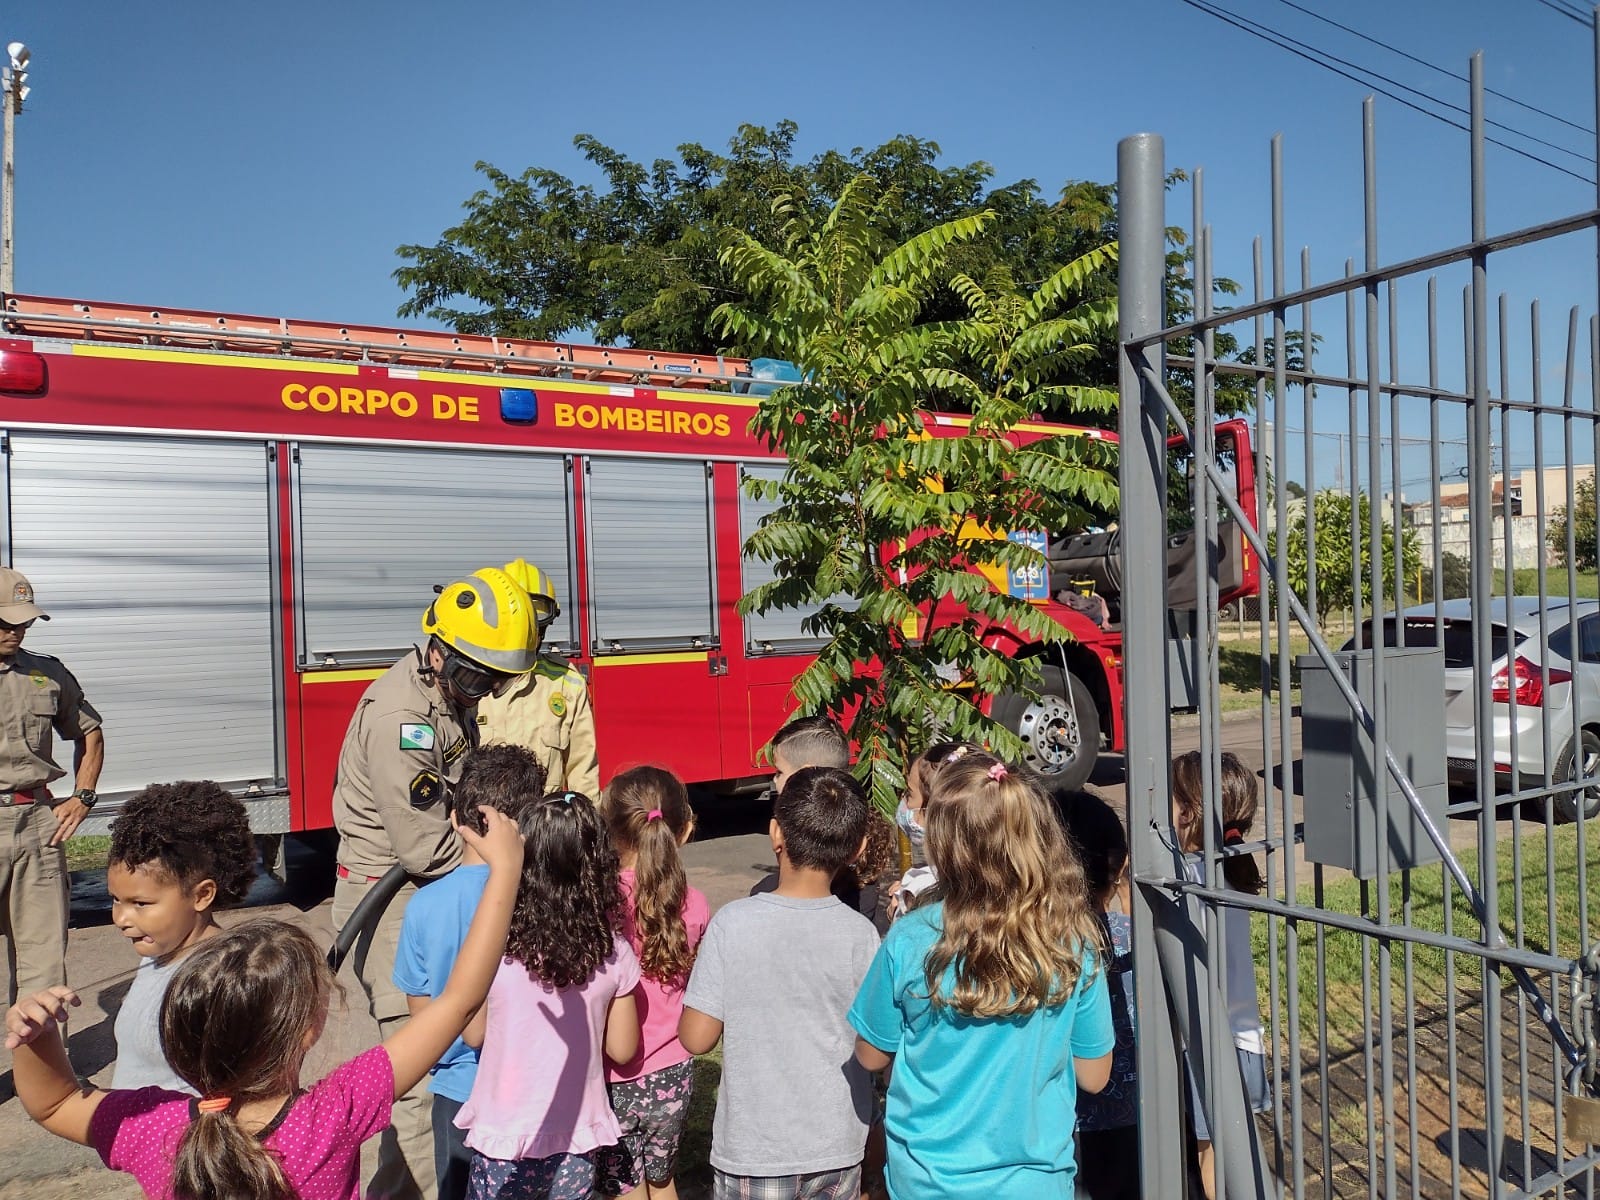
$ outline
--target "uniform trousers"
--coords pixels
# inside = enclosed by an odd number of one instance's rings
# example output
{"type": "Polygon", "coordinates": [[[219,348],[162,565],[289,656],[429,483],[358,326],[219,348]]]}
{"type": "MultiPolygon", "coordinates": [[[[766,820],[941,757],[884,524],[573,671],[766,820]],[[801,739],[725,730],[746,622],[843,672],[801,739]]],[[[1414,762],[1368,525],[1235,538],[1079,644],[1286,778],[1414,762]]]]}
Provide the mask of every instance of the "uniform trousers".
{"type": "MultiPolygon", "coordinates": [[[[393,1104],[390,1127],[380,1136],[378,1163],[373,1177],[363,1194],[371,1200],[431,1200],[436,1194],[431,1098],[425,1079],[393,1104]]],[[[369,1002],[369,1010],[377,1023],[380,1040],[391,1036],[409,1017],[406,994],[394,985],[392,976],[405,907],[417,887],[408,881],[392,899],[378,920],[357,938],[349,958],[369,1002]]],[[[332,912],[335,931],[341,930],[372,884],[357,876],[336,880],[332,912]]]]}
{"type": "Polygon", "coordinates": [[[8,1004],[49,987],[66,984],[66,936],[69,908],[69,880],[63,847],[48,845],[57,825],[54,812],[43,802],[0,806],[0,916],[8,944],[9,985],[8,1004]]]}

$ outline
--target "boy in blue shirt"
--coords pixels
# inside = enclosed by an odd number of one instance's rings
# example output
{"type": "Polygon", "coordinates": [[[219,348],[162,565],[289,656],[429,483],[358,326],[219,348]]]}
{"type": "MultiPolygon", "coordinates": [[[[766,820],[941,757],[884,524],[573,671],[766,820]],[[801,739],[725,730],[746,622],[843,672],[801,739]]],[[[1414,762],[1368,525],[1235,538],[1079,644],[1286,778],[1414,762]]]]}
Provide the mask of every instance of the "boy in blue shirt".
{"type": "MultiPolygon", "coordinates": [[[[393,983],[405,993],[413,1017],[443,992],[488,879],[489,867],[469,845],[458,868],[420,889],[407,905],[393,970],[393,983]]],[[[480,806],[490,807],[515,819],[523,805],[544,795],[545,772],[535,756],[520,746],[492,745],[471,752],[450,800],[450,819],[455,828],[468,826],[483,834],[480,806]]],[[[464,1200],[472,1154],[453,1120],[473,1088],[479,1053],[458,1037],[431,1072],[429,1083],[439,1200],[464,1200]]]]}

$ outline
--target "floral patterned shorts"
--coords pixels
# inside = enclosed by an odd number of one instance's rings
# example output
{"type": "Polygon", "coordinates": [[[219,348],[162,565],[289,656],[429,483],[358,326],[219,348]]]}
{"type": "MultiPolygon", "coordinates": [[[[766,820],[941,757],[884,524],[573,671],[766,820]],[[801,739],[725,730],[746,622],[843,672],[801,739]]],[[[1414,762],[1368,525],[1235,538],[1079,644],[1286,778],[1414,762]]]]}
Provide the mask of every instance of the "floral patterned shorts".
{"type": "Polygon", "coordinates": [[[590,1200],[591,1195],[619,1196],[638,1186],[640,1179],[625,1149],[619,1145],[598,1148],[586,1154],[564,1153],[537,1159],[500,1160],[473,1153],[467,1191],[467,1200],[590,1200]]]}
{"type": "Polygon", "coordinates": [[[672,1181],[682,1131],[686,1120],[694,1082],[694,1061],[690,1060],[634,1079],[609,1085],[611,1103],[620,1127],[622,1144],[631,1153],[635,1165],[647,1180],[661,1184],[672,1181]]]}

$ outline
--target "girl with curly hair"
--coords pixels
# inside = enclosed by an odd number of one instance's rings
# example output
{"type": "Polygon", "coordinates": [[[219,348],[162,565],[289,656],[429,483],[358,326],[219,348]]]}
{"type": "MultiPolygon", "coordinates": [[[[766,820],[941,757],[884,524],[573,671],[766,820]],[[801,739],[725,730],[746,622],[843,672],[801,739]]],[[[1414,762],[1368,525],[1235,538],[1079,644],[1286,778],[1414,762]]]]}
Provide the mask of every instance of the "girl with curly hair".
{"type": "Polygon", "coordinates": [[[609,1064],[607,1072],[611,1102],[622,1130],[622,1141],[642,1171],[649,1200],[676,1200],[674,1176],[678,1147],[693,1088],[694,1060],[676,1036],[685,988],[695,952],[711,917],[705,895],[688,885],[679,848],[694,832],[694,816],[684,784],[674,773],[656,766],[640,766],[615,775],[602,796],[602,810],[612,843],[619,856],[625,905],[622,932],[640,958],[642,977],[637,995],[643,1038],[639,1052],[628,1062],[609,1064]]]}
{"type": "Polygon", "coordinates": [[[193,1089],[169,1064],[161,1049],[159,1015],[171,978],[192,949],[219,932],[215,910],[242,904],[256,874],[256,850],[245,805],[225,789],[210,780],[150,785],[128,801],[113,824],[107,872],[113,924],[142,959],[114,1023],[117,1055],[111,1086],[120,1090],[150,1087],[192,1093],[193,1089]]]}
{"type": "Polygon", "coordinates": [[[622,933],[625,912],[617,857],[600,816],[589,797],[569,791],[548,794],[522,809],[518,822],[525,839],[524,868],[505,953],[485,1005],[462,1036],[481,1053],[473,1088],[456,1119],[473,1154],[468,1183],[468,1200],[539,1197],[551,1200],[586,1200],[591,1194],[640,1195],[639,1179],[605,1089],[605,1060],[624,1064],[636,1058],[640,1042],[640,1021],[635,996],[641,973],[638,957],[622,933]]]}
{"type": "Polygon", "coordinates": [[[896,923],[884,941],[850,1010],[858,1062],[872,1071],[894,1064],[884,1116],[888,1145],[886,1180],[891,1196],[983,1200],[1029,1200],[1073,1197],[1075,1169],[1073,1134],[1078,1089],[1098,1093],[1109,1079],[1114,1037],[1097,917],[1091,908],[1084,872],[1043,792],[1033,781],[989,754],[973,751],[941,766],[933,775],[924,817],[928,860],[938,875],[944,898],[916,908],[896,923]]]}

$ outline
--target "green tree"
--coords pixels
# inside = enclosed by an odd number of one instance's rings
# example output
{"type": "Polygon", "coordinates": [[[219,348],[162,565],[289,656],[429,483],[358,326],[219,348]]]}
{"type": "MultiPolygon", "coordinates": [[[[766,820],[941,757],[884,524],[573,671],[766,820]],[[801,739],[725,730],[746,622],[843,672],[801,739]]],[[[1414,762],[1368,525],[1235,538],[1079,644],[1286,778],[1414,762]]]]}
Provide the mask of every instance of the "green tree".
{"type": "MultiPolygon", "coordinates": [[[[1370,498],[1362,493],[1356,511],[1360,539],[1359,560],[1359,589],[1352,577],[1352,500],[1346,493],[1330,489],[1317,491],[1313,499],[1317,591],[1315,613],[1319,623],[1331,612],[1352,608],[1356,594],[1364,607],[1372,604],[1370,498]]],[[[1286,542],[1288,580],[1292,590],[1305,602],[1308,594],[1308,567],[1305,501],[1297,501],[1291,513],[1286,542]]],[[[1381,533],[1382,572],[1385,597],[1393,597],[1395,586],[1394,528],[1385,521],[1381,533]]],[[[1401,562],[1405,580],[1415,578],[1421,564],[1416,532],[1406,529],[1401,536],[1401,562]]],[[[1280,542],[1276,529],[1269,536],[1269,548],[1276,556],[1280,542]]]]}
{"type": "Polygon", "coordinates": [[[1423,584],[1421,591],[1420,602],[1431,602],[1466,597],[1470,595],[1470,563],[1466,558],[1444,550],[1441,554],[1441,569],[1436,583],[1431,565],[1424,563],[1422,572],[1423,584]]]}
{"type": "Polygon", "coordinates": [[[716,327],[743,344],[797,364],[804,380],[761,399],[751,429],[788,457],[782,481],[746,483],[754,493],[779,505],[748,538],[746,552],[772,565],[775,578],[742,599],[746,613],[816,603],[807,628],[826,644],[793,685],[802,713],[829,712],[847,721],[873,801],[888,812],[902,788],[905,766],[934,733],[988,741],[1004,753],[1021,749],[1014,735],[982,716],[973,698],[1038,688],[1038,664],[983,645],[983,630],[1005,624],[1033,643],[1065,638],[1066,631],[1034,605],[1010,596],[975,567],[1040,565],[1041,554],[1004,538],[1003,531],[1067,529],[1115,502],[1114,451],[1101,441],[1077,437],[1011,438],[1013,426],[1047,400],[1090,405],[1112,404],[1111,394],[1047,382],[1093,348],[1115,322],[1114,306],[1093,297],[1115,252],[1104,245],[1063,266],[1030,293],[1001,270],[980,282],[950,264],[999,220],[989,212],[959,217],[896,243],[883,233],[899,200],[860,175],[844,184],[837,204],[819,218],[804,200],[781,200],[774,209],[782,230],[776,251],[751,234],[734,234],[720,257],[749,302],[723,304],[715,314],[716,327]],[[959,398],[973,415],[965,432],[929,428],[922,405],[930,393],[959,398]],[[966,313],[947,322],[921,320],[928,294],[947,276],[966,313]],[[961,365],[976,361],[985,369],[969,374],[961,365]]]}
{"type": "MultiPolygon", "coordinates": [[[[752,298],[720,255],[725,230],[744,230],[764,246],[780,244],[772,200],[781,194],[811,219],[821,221],[854,178],[868,175],[879,189],[873,217],[888,244],[900,244],[938,224],[986,213],[986,237],[950,246],[921,300],[923,322],[960,320],[967,309],[949,282],[955,274],[986,281],[994,268],[1005,268],[1020,287],[1038,287],[1058,270],[1117,237],[1114,186],[1075,179],[1062,184],[1053,200],[1032,178],[998,185],[987,162],[941,165],[938,142],[902,134],[872,149],[828,150],[806,161],[795,157],[796,124],[785,120],[772,128],[743,124],[721,153],[691,142],[646,166],[586,134],[574,138],[577,149],[603,176],[600,184],[580,184],[558,171],[534,166],[516,177],[484,162],[477,167],[488,183],[465,201],[463,218],[433,242],[401,245],[395,278],[409,294],[399,313],[440,322],[463,332],[547,340],[575,337],[682,352],[748,355],[760,352],[740,331],[712,325],[711,314],[722,304],[746,305],[752,298]]],[[[1104,330],[1090,352],[1061,360],[1056,385],[1113,386],[1118,372],[1114,330],[1104,330]]],[[[1185,251],[1176,243],[1169,265],[1169,306],[1175,322],[1193,310],[1185,251]]],[[[1241,412],[1253,397],[1235,376],[1223,376],[1219,388],[1218,411],[1241,412]]],[[[1115,274],[1103,273],[1084,281],[1083,300],[1114,300],[1115,274]]],[[[1225,357],[1237,347],[1225,333],[1217,351],[1225,357]]],[[[1238,289],[1229,280],[1217,281],[1219,296],[1238,289]]],[[[966,362],[962,369],[980,373],[981,363],[966,362]]]]}
{"type": "MultiPolygon", "coordinates": [[[[1574,512],[1572,516],[1575,566],[1578,570],[1592,571],[1597,568],[1596,479],[1592,475],[1577,482],[1574,489],[1574,512]]],[[[1568,512],[1565,505],[1555,510],[1547,529],[1547,541],[1558,566],[1565,568],[1567,564],[1567,540],[1568,512]]]]}

